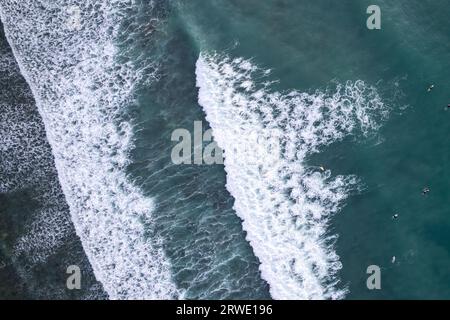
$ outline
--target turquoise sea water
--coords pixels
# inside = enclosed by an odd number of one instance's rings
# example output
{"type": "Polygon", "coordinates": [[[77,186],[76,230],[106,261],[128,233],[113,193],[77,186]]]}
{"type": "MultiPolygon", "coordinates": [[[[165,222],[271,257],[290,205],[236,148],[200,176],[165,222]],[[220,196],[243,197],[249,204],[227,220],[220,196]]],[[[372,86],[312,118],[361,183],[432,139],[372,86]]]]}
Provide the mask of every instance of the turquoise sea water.
{"type": "MultiPolygon", "coordinates": [[[[194,299],[328,298],[334,292],[344,292],[347,299],[411,299],[450,298],[450,253],[449,170],[450,95],[449,4],[445,1],[373,1],[215,0],[137,2],[121,14],[119,35],[115,39],[118,63],[131,63],[135,72],[144,75],[133,88],[134,102],[123,102],[132,126],[134,144],[126,170],[127,178],[154,202],[152,221],[145,225],[144,238],[158,240],[170,268],[171,280],[183,298],[194,299]],[[230,130],[224,140],[226,161],[229,145],[238,144],[247,137],[237,135],[248,126],[259,127],[258,116],[268,115],[256,108],[255,113],[227,113],[224,107],[239,105],[249,109],[251,105],[243,103],[251,90],[237,89],[229,93],[234,100],[228,106],[225,92],[241,80],[229,80],[226,71],[213,76],[212,69],[227,59],[246,59],[262,71],[270,69],[270,73],[250,75],[255,87],[264,87],[264,97],[276,92],[287,105],[291,89],[322,100],[327,112],[315,127],[325,123],[330,130],[311,131],[293,125],[304,115],[292,112],[298,105],[290,105],[291,118],[273,122],[281,128],[286,144],[301,135],[297,145],[315,145],[302,154],[285,160],[289,177],[294,176],[297,164],[306,167],[299,192],[310,195],[306,201],[291,198],[276,178],[256,185],[245,162],[238,168],[229,165],[175,165],[171,160],[172,132],[181,127],[193,132],[194,121],[203,121],[204,130],[209,128],[230,130]],[[279,225],[269,216],[282,217],[286,211],[295,215],[310,206],[324,215],[318,219],[305,215],[305,224],[327,229],[324,236],[338,236],[314,251],[307,251],[310,243],[315,243],[315,234],[301,226],[292,227],[286,219],[279,225]],[[327,109],[327,105],[336,102],[322,98],[346,82],[364,81],[364,88],[373,88],[383,104],[382,110],[368,97],[370,90],[353,91],[347,88],[341,107],[359,106],[347,117],[341,109],[327,109]],[[381,7],[381,30],[368,30],[366,9],[371,3],[381,7]],[[381,290],[368,290],[366,269],[370,264],[381,267],[381,290]],[[267,191],[270,196],[256,203],[265,203],[258,209],[245,191],[233,187],[234,181],[239,185],[267,191]],[[337,253],[341,265],[332,277],[321,276],[321,266],[327,272],[334,270],[326,257],[337,253]],[[355,177],[358,184],[337,190],[330,186],[340,177],[355,177]],[[218,56],[201,71],[197,62],[201,54],[218,56]],[[318,166],[325,166],[330,176],[318,176],[313,173],[318,166]],[[326,290],[319,294],[303,284],[309,281],[326,290]],[[293,240],[300,238],[303,244],[288,252],[293,240]],[[211,80],[211,88],[199,82],[199,75],[211,80]],[[283,259],[292,252],[291,272],[283,259]],[[323,214],[335,204],[339,207],[327,217],[323,214]],[[209,102],[199,104],[199,90],[209,102]],[[314,191],[318,178],[323,184],[320,191],[314,191]],[[252,216],[258,216],[262,223],[252,224],[252,216]],[[277,236],[288,240],[280,247],[277,236]],[[373,120],[368,129],[363,125],[367,119],[373,120]],[[431,189],[427,195],[421,195],[424,187],[431,189]],[[315,184],[302,184],[312,177],[315,184]],[[215,110],[208,104],[215,102],[219,107],[215,110]],[[291,133],[285,128],[299,128],[291,133]],[[435,89],[426,91],[432,83],[435,89]],[[270,197],[278,194],[282,200],[270,197]],[[207,91],[216,88],[219,93],[207,91]]],[[[12,224],[22,224],[8,204],[12,195],[5,191],[2,196],[1,230],[10,230],[12,224]]],[[[33,286],[18,279],[3,287],[26,286],[33,298],[33,286]]],[[[234,79],[244,70],[230,63],[230,72],[239,71],[234,79]]],[[[275,120],[285,106],[276,106],[274,113],[275,120]]],[[[0,269],[0,274],[16,272],[12,269],[0,269]]],[[[88,238],[82,238],[83,247],[88,248],[88,238]]],[[[15,237],[19,238],[24,231],[17,229],[15,237]]],[[[148,258],[148,265],[161,263],[148,258]]],[[[55,134],[48,125],[46,134],[55,134]]],[[[2,247],[2,255],[12,255],[2,247]]]]}

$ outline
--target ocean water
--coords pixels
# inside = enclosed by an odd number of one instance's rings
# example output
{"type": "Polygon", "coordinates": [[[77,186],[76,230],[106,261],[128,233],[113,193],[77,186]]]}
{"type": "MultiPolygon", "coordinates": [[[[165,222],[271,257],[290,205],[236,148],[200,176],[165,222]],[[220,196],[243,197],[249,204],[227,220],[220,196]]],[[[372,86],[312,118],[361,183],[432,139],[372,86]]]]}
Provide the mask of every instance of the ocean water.
{"type": "Polygon", "coordinates": [[[0,96],[1,167],[0,196],[1,211],[0,224],[1,243],[0,252],[1,276],[0,297],[5,298],[54,299],[100,299],[106,297],[101,285],[94,278],[91,267],[73,227],[69,210],[59,183],[50,146],[47,141],[44,126],[31,92],[21,73],[2,31],[0,37],[0,65],[1,71],[0,82],[2,89],[0,96]],[[65,283],[67,266],[77,264],[85,275],[86,286],[81,291],[69,291],[60,285],[65,283]]]}
{"type": "Polygon", "coordinates": [[[381,10],[381,31],[366,28],[368,1],[221,0],[99,1],[28,1],[0,0],[0,17],[3,24],[0,64],[0,156],[0,280],[0,298],[147,299],[450,299],[449,137],[450,125],[449,67],[449,4],[445,1],[376,1],[381,10]],[[170,139],[175,129],[185,129],[194,134],[194,121],[201,121],[224,153],[224,164],[174,164],[170,155],[177,142],[170,139]],[[81,292],[65,289],[67,265],[80,265],[84,273],[81,292]],[[370,264],[381,268],[381,290],[368,290],[366,283],[370,264]]]}

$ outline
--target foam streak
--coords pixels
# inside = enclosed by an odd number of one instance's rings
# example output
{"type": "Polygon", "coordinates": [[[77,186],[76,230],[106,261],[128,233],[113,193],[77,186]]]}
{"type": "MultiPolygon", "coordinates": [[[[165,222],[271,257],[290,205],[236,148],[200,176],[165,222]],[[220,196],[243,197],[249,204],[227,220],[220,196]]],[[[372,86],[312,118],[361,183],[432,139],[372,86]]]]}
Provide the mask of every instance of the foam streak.
{"type": "Polygon", "coordinates": [[[32,90],[45,125],[48,139],[52,148],[60,182],[71,211],[71,217],[96,276],[112,299],[165,299],[178,297],[178,291],[171,279],[170,266],[161,247],[160,240],[148,236],[146,232],[152,224],[153,202],[126,178],[125,169],[129,161],[129,151],[133,147],[132,126],[123,117],[127,105],[131,102],[133,89],[140,76],[128,62],[117,64],[118,51],[115,46],[121,19],[133,1],[118,0],[102,1],[79,1],[45,0],[41,1],[3,0],[0,6],[0,14],[5,27],[6,34],[22,72],[32,90]],[[73,6],[79,9],[81,28],[73,29],[69,23],[71,14],[77,13],[73,6]]]}
{"type": "Polygon", "coordinates": [[[254,79],[263,79],[268,76],[268,71],[258,69],[252,62],[241,58],[234,59],[216,54],[201,54],[196,68],[199,101],[213,130],[215,140],[224,151],[227,188],[235,200],[234,209],[243,222],[243,227],[255,254],[259,258],[262,276],[269,284],[272,297],[276,299],[339,299],[345,296],[346,290],[339,282],[337,274],[342,266],[333,246],[336,238],[327,231],[330,217],[339,210],[351,190],[358,184],[355,176],[331,176],[331,172],[308,168],[304,159],[324,146],[341,139],[357,129],[364,132],[378,128],[377,118],[386,116],[386,110],[374,88],[366,86],[361,80],[340,85],[332,92],[301,93],[296,91],[286,93],[272,92],[269,83],[257,84],[254,79]]]}

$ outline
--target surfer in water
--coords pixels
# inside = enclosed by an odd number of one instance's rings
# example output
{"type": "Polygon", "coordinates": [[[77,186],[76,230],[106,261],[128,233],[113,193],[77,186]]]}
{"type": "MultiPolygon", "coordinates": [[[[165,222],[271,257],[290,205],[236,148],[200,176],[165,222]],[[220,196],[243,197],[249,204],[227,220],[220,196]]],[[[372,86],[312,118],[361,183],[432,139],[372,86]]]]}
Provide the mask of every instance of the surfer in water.
{"type": "Polygon", "coordinates": [[[428,87],[427,91],[429,92],[433,91],[431,90],[434,89],[434,84],[432,84],[428,87]]]}
{"type": "Polygon", "coordinates": [[[423,195],[427,195],[430,191],[431,190],[427,187],[425,187],[424,189],[423,187],[422,194],[423,195]]]}

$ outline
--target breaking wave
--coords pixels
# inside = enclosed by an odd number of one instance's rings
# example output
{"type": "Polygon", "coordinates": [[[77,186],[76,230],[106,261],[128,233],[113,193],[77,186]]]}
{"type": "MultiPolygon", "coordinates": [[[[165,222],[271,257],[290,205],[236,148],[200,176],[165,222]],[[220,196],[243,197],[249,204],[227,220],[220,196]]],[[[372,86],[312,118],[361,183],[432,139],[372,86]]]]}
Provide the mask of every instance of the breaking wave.
{"type": "MultiPolygon", "coordinates": [[[[0,16],[4,25],[6,34],[22,73],[30,86],[45,125],[47,137],[51,145],[60,182],[70,209],[72,221],[97,278],[112,299],[165,299],[178,297],[179,293],[171,279],[170,266],[162,249],[160,239],[149,237],[148,230],[153,224],[152,215],[154,204],[127,177],[125,170],[129,162],[129,151],[133,148],[132,125],[126,115],[126,107],[132,102],[134,85],[141,80],[142,74],[134,69],[130,62],[116,62],[119,55],[115,43],[119,35],[121,19],[133,5],[132,1],[121,0],[99,1],[77,1],[49,0],[39,1],[3,0],[0,6],[0,16]]],[[[51,234],[53,227],[51,216],[46,215],[49,230],[40,230],[39,234],[51,234]]],[[[57,238],[50,241],[49,248],[53,245],[57,238]]]]}
{"type": "Polygon", "coordinates": [[[331,171],[324,168],[307,166],[306,160],[308,156],[317,152],[323,147],[337,141],[357,131],[366,134],[379,128],[379,123],[388,115],[388,109],[374,88],[360,81],[337,84],[336,89],[306,93],[295,91],[282,93],[271,90],[271,83],[266,81],[270,71],[260,69],[250,61],[242,58],[233,59],[223,55],[202,53],[197,62],[196,74],[199,91],[199,101],[213,130],[214,139],[224,151],[224,162],[227,175],[227,188],[235,200],[234,209],[243,222],[243,227],[255,254],[259,259],[262,276],[269,284],[272,297],[276,299],[342,299],[348,290],[339,283],[338,273],[342,266],[334,247],[337,235],[330,235],[327,229],[331,216],[340,209],[351,191],[358,188],[358,179],[354,176],[332,176],[331,171]]]}

